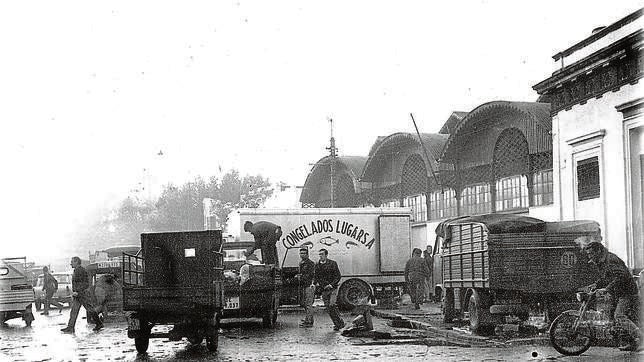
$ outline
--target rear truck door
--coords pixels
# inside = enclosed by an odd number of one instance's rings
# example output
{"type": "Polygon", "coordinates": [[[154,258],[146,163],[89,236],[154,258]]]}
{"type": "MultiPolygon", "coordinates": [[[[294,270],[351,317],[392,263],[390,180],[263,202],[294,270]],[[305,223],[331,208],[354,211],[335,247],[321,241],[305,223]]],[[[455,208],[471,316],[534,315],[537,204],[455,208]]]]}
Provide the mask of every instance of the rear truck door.
{"type": "Polygon", "coordinates": [[[411,254],[411,238],[410,215],[380,215],[378,218],[378,232],[380,256],[380,271],[383,273],[404,272],[405,265],[411,254]]]}

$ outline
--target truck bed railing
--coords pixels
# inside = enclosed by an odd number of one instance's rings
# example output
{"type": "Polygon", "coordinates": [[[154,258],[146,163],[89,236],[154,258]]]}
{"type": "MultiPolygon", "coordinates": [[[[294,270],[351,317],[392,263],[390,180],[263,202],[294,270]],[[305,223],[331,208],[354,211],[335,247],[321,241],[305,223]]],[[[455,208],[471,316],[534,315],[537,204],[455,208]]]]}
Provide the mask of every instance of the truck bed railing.
{"type": "Polygon", "coordinates": [[[143,257],[141,256],[129,254],[124,252],[122,256],[122,277],[123,285],[128,286],[143,286],[144,282],[145,262],[143,257]]]}

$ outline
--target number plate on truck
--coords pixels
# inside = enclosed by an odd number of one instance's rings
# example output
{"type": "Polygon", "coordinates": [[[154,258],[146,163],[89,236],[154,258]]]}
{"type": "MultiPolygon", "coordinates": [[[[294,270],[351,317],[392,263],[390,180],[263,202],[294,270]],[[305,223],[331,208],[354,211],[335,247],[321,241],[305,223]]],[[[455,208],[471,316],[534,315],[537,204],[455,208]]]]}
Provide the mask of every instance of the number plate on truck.
{"type": "Polygon", "coordinates": [[[140,330],[140,323],[139,319],[129,319],[128,322],[128,329],[132,331],[139,330],[140,330]]]}
{"type": "Polygon", "coordinates": [[[225,300],[225,304],[224,309],[239,309],[240,307],[240,300],[239,296],[234,296],[232,297],[226,297],[225,300]]]}

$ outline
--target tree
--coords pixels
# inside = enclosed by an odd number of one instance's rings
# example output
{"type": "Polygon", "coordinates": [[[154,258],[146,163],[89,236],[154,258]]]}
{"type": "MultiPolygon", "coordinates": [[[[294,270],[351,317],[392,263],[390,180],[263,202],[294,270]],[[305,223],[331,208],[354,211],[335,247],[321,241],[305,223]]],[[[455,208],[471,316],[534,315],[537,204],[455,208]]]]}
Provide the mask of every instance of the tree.
{"type": "Polygon", "coordinates": [[[239,172],[231,169],[219,179],[212,175],[208,180],[198,177],[180,186],[168,184],[163,187],[160,195],[156,201],[140,200],[134,197],[127,197],[114,210],[103,210],[100,216],[95,216],[91,222],[86,223],[73,235],[76,250],[91,251],[101,250],[116,245],[139,243],[141,233],[146,232],[184,231],[203,229],[203,198],[215,199],[214,212],[223,223],[232,210],[243,207],[252,208],[260,207],[273,194],[273,188],[269,180],[259,175],[240,177],[239,172]]]}

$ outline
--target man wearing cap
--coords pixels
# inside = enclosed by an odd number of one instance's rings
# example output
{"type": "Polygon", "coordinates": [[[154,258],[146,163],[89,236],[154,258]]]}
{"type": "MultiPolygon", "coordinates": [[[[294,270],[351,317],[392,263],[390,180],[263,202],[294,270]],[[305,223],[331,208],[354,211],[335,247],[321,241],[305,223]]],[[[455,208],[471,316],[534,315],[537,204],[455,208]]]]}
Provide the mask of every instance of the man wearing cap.
{"type": "Polygon", "coordinates": [[[615,320],[626,334],[622,332],[620,350],[635,350],[639,344],[639,331],[635,323],[638,319],[638,289],[634,279],[624,262],[617,256],[607,250],[601,242],[602,238],[597,233],[590,236],[578,238],[576,241],[587,255],[590,263],[595,265],[599,273],[599,279],[589,287],[600,293],[605,293],[610,296],[611,304],[609,316],[615,320]]]}

